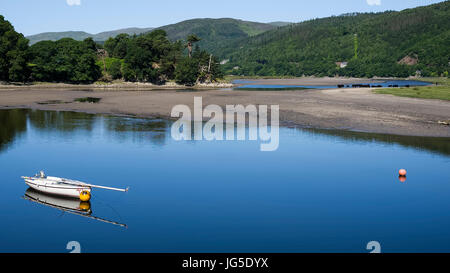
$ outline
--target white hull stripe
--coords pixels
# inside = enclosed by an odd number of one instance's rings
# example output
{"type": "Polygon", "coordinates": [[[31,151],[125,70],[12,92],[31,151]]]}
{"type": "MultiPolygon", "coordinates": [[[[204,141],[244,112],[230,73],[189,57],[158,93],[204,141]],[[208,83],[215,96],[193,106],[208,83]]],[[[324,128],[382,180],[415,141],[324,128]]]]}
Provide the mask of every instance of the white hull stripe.
{"type": "Polygon", "coordinates": [[[82,190],[80,189],[86,190],[90,190],[90,188],[88,187],[61,187],[45,185],[38,184],[27,181],[28,184],[31,184],[35,186],[41,187],[54,188],[68,190],[82,190]]]}

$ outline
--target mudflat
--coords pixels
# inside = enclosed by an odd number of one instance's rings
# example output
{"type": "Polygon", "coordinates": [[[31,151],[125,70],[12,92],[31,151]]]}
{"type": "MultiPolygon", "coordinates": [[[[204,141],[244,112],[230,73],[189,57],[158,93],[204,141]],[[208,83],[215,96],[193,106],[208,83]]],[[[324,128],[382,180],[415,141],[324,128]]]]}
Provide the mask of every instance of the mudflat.
{"type": "MultiPolygon", "coordinates": [[[[14,90],[0,90],[0,108],[26,108],[46,110],[56,110],[77,111],[118,115],[131,115],[141,117],[159,117],[170,118],[172,107],[178,104],[184,104],[193,107],[194,96],[201,96],[203,100],[203,105],[216,104],[223,107],[228,104],[240,104],[244,105],[253,104],[280,105],[280,121],[282,125],[329,129],[341,129],[379,133],[419,136],[450,137],[450,126],[444,124],[450,119],[450,101],[430,100],[401,97],[389,95],[374,94],[370,88],[285,91],[241,91],[226,89],[187,91],[174,90],[130,91],[92,90],[29,88],[22,89],[14,87],[14,90]],[[102,99],[97,103],[76,102],[75,98],[93,97],[102,99]]],[[[282,84],[287,84],[285,79],[282,84]]]]}

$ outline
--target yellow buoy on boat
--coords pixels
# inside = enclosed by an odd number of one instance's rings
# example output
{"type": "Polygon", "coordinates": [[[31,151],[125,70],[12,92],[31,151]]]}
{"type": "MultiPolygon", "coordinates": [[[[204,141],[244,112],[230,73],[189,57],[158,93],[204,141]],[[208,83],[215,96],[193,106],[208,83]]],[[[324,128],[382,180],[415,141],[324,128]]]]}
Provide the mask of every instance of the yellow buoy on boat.
{"type": "Polygon", "coordinates": [[[89,211],[91,207],[90,202],[86,201],[82,201],[81,203],[80,201],[79,209],[83,211],[89,211]]]}
{"type": "Polygon", "coordinates": [[[91,196],[91,193],[88,191],[82,191],[80,194],[80,200],[85,202],[90,200],[91,196]]]}

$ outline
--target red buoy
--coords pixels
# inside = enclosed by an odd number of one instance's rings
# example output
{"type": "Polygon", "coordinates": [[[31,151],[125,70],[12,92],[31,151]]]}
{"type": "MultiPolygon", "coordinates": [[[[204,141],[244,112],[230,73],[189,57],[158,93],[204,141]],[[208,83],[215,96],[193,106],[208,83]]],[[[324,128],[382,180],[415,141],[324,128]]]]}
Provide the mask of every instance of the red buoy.
{"type": "Polygon", "coordinates": [[[405,177],[407,173],[405,169],[400,169],[399,172],[399,176],[404,177],[405,177]]]}

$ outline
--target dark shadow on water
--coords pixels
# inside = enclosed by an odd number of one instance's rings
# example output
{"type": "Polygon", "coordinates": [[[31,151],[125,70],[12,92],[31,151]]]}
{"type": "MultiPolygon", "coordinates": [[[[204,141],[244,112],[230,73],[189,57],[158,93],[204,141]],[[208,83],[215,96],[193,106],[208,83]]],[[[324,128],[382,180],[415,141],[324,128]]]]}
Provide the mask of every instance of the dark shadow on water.
{"type": "Polygon", "coordinates": [[[438,137],[428,137],[408,136],[381,134],[370,133],[339,130],[315,129],[301,129],[315,134],[328,135],[328,136],[337,137],[347,141],[356,142],[380,142],[390,144],[398,144],[405,147],[428,151],[433,153],[446,155],[450,155],[450,138],[438,137]]]}
{"type": "MultiPolygon", "coordinates": [[[[130,140],[137,143],[152,143],[158,145],[164,145],[170,133],[170,121],[162,119],[149,119],[119,116],[115,116],[97,115],[84,113],[63,111],[47,111],[23,109],[10,109],[6,110],[0,110],[0,152],[6,149],[17,139],[27,131],[27,123],[38,132],[45,133],[52,133],[56,132],[70,135],[75,132],[82,130],[90,132],[99,126],[111,133],[112,136],[123,141],[130,140]]],[[[301,129],[312,133],[337,137],[346,141],[357,142],[378,142],[392,144],[398,144],[403,146],[444,155],[450,155],[450,138],[424,137],[391,135],[337,130],[305,129],[301,129]]]]}
{"type": "Polygon", "coordinates": [[[128,133],[132,132],[131,136],[134,141],[142,143],[142,142],[149,141],[155,144],[164,145],[166,140],[167,134],[167,129],[169,126],[169,121],[164,120],[160,119],[146,119],[130,117],[124,117],[108,116],[104,121],[105,125],[105,129],[109,131],[114,133],[115,137],[120,139],[125,140],[131,135],[128,133]]]}
{"type": "Polygon", "coordinates": [[[93,124],[95,119],[95,115],[76,112],[62,111],[47,111],[33,110],[23,109],[23,114],[29,119],[30,125],[37,129],[44,131],[51,131],[55,130],[61,132],[71,132],[82,129],[84,130],[91,131],[93,127],[93,124]]]}
{"type": "Polygon", "coordinates": [[[158,119],[147,119],[127,117],[98,115],[78,112],[62,111],[48,111],[24,109],[9,109],[5,110],[0,110],[0,152],[7,149],[17,139],[27,131],[27,125],[39,133],[51,134],[56,132],[65,135],[69,136],[76,132],[81,131],[92,132],[96,126],[102,126],[116,138],[124,140],[129,139],[139,143],[150,142],[159,145],[164,145],[166,140],[169,121],[158,119]]]}
{"type": "Polygon", "coordinates": [[[18,109],[12,109],[10,110],[0,110],[0,151],[7,149],[12,142],[17,138],[21,136],[26,131],[27,123],[27,117],[25,113],[28,110],[18,109]]]}

